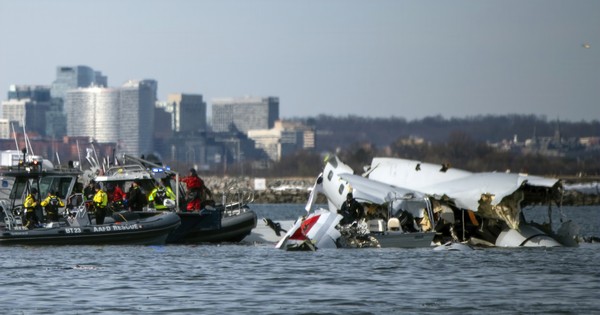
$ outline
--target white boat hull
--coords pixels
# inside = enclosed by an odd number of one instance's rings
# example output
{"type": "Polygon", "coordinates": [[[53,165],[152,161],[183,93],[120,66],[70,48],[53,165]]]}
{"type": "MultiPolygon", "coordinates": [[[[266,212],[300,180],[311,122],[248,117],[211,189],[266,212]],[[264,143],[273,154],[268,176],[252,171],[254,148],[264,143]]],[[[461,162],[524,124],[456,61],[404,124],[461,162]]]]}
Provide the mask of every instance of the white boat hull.
{"type": "Polygon", "coordinates": [[[243,242],[250,243],[267,243],[274,244],[278,242],[284,235],[288,231],[293,227],[295,220],[285,220],[275,222],[279,223],[281,228],[285,230],[279,235],[277,235],[274,229],[270,227],[266,224],[264,219],[260,219],[262,220],[258,220],[257,226],[252,230],[250,234],[243,239],[243,242]]]}
{"type": "Polygon", "coordinates": [[[520,225],[519,230],[513,229],[507,229],[501,232],[497,238],[495,245],[499,247],[558,247],[562,246],[558,241],[535,227],[530,225],[520,225]]]}

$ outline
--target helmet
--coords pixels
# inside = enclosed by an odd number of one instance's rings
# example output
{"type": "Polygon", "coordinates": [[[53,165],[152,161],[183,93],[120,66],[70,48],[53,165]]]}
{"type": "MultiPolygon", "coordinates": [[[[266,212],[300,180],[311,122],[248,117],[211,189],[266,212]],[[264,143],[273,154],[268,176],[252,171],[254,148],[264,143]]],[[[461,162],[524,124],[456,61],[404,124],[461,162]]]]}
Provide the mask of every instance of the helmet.
{"type": "Polygon", "coordinates": [[[163,205],[169,208],[172,208],[176,206],[175,201],[174,201],[170,199],[164,199],[163,201],[163,205]]]}

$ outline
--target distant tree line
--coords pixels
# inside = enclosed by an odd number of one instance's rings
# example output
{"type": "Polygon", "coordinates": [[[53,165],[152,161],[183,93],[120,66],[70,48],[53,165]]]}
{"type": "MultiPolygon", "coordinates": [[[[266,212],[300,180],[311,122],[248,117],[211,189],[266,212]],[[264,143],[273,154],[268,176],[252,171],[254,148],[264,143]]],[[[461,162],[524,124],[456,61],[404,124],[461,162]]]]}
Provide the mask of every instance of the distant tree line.
{"type": "Polygon", "coordinates": [[[350,144],[356,142],[370,142],[377,146],[384,146],[394,142],[397,138],[418,137],[423,138],[430,142],[436,143],[445,142],[451,132],[461,132],[470,136],[474,141],[483,142],[497,142],[507,139],[512,139],[515,135],[521,140],[535,136],[549,137],[553,136],[557,126],[564,138],[579,137],[600,136],[600,121],[596,120],[589,122],[574,122],[554,120],[548,120],[545,116],[525,115],[515,115],[498,116],[485,115],[463,118],[452,118],[446,119],[439,115],[410,121],[403,118],[392,117],[388,118],[368,118],[355,116],[337,117],[321,115],[314,118],[300,119],[294,119],[314,126],[318,133],[317,146],[318,151],[334,150],[341,144],[350,144]]]}
{"type": "Polygon", "coordinates": [[[573,122],[550,120],[542,116],[527,115],[483,116],[444,119],[440,116],[428,117],[418,120],[408,121],[402,118],[367,118],[354,116],[336,117],[322,115],[312,118],[292,119],[315,127],[317,134],[317,143],[315,152],[300,151],[286,156],[266,169],[254,170],[245,165],[246,175],[259,176],[317,176],[323,169],[323,160],[326,154],[336,154],[358,173],[362,173],[364,166],[370,164],[372,158],[376,156],[407,158],[433,163],[448,163],[453,167],[474,171],[525,172],[531,174],[553,176],[575,176],[579,174],[590,176],[600,176],[600,164],[594,156],[583,158],[549,157],[537,154],[524,155],[507,152],[499,152],[487,145],[488,142],[497,142],[517,136],[522,141],[527,138],[538,137],[552,137],[558,127],[563,138],[600,136],[600,123],[597,119],[590,122],[573,122]],[[423,143],[406,141],[411,137],[424,139],[423,143]]]}

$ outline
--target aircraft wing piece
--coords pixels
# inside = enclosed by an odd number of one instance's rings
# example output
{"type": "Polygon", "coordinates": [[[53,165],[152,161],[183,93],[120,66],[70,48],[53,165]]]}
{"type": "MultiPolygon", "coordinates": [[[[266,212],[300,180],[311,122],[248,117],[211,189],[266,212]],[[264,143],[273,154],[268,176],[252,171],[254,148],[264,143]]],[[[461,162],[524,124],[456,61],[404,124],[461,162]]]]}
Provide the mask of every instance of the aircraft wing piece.
{"type": "Polygon", "coordinates": [[[426,187],[434,183],[451,182],[451,181],[470,176],[472,173],[467,171],[451,168],[441,172],[444,166],[436,164],[426,163],[414,160],[410,160],[397,158],[384,158],[378,157],[372,159],[371,170],[368,176],[372,179],[392,184],[401,187],[407,187],[422,191],[421,188],[426,187]]]}
{"type": "Polygon", "coordinates": [[[416,198],[421,199],[425,198],[425,195],[417,191],[398,187],[357,175],[346,173],[338,175],[341,179],[347,181],[351,188],[352,186],[354,198],[361,201],[366,201],[377,204],[382,204],[395,199],[412,199],[416,198]]]}
{"type": "Polygon", "coordinates": [[[424,192],[437,196],[446,195],[453,200],[458,207],[475,211],[478,209],[481,196],[487,194],[493,196],[491,204],[496,205],[501,202],[503,198],[514,193],[517,190],[526,182],[531,185],[536,186],[551,187],[558,181],[539,177],[522,175],[511,173],[489,173],[478,173],[462,178],[446,182],[433,184],[422,188],[424,192]]]}

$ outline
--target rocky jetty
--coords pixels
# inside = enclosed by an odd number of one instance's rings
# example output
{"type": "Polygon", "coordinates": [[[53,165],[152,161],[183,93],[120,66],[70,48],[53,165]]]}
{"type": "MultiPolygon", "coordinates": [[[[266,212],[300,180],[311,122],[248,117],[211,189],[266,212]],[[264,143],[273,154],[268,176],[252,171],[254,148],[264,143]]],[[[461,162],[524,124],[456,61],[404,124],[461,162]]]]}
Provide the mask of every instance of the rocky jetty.
{"type": "MultiPolygon", "coordinates": [[[[299,177],[289,178],[262,178],[240,177],[203,177],[206,184],[217,198],[227,192],[233,192],[240,189],[254,192],[254,203],[263,203],[267,204],[276,203],[293,203],[302,204],[307,202],[310,190],[314,184],[314,178],[303,178],[299,177]]],[[[325,203],[326,199],[322,195],[317,200],[318,203],[325,203]]]]}
{"type": "MultiPolygon", "coordinates": [[[[306,203],[311,189],[314,184],[315,178],[298,177],[282,178],[264,178],[242,177],[221,177],[212,176],[208,177],[203,177],[207,185],[218,199],[226,191],[233,191],[238,188],[253,192],[254,196],[254,203],[295,203],[302,204],[306,203]]],[[[580,191],[567,185],[563,199],[563,205],[568,206],[600,205],[600,193],[596,190],[580,191]]],[[[326,203],[324,196],[320,195],[317,200],[317,203],[326,203]]]]}

